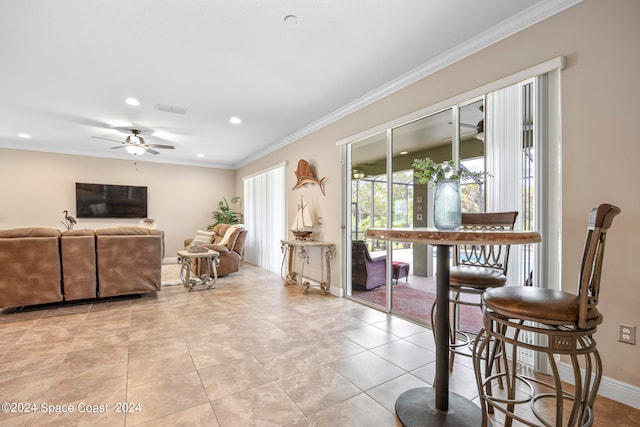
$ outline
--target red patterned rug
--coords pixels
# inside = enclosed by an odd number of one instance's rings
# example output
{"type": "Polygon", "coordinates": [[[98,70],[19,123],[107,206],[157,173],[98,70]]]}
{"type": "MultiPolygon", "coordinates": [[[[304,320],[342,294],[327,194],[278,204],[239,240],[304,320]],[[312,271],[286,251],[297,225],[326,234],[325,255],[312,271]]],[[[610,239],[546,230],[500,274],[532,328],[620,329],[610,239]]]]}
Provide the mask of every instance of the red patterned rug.
{"type": "MultiPolygon", "coordinates": [[[[430,314],[435,295],[432,293],[422,291],[406,286],[398,285],[393,287],[393,294],[392,307],[394,312],[400,313],[426,321],[430,323],[430,314]]],[[[476,334],[481,329],[482,321],[482,316],[481,311],[478,307],[461,305],[460,316],[461,330],[476,334]]],[[[370,291],[362,292],[354,292],[353,296],[358,299],[362,299],[381,306],[386,306],[386,287],[381,287],[370,291]]]]}

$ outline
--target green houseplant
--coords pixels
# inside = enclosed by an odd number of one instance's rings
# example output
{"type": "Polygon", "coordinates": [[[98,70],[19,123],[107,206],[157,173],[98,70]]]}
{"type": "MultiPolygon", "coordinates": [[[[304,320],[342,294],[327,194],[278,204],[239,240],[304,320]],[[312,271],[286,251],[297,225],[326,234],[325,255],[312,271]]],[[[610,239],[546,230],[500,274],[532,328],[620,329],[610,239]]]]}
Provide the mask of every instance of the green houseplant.
{"type": "Polygon", "coordinates": [[[412,166],[414,169],[414,178],[417,178],[419,184],[430,183],[435,186],[438,183],[444,180],[455,181],[459,181],[463,179],[475,179],[473,180],[483,179],[489,174],[484,171],[474,172],[462,167],[456,169],[454,160],[452,160],[441,163],[436,163],[429,157],[422,159],[414,159],[412,166]]]}
{"type": "MultiPolygon", "coordinates": [[[[212,217],[216,222],[208,226],[207,229],[210,230],[216,225],[220,223],[227,224],[236,224],[240,223],[240,219],[242,218],[242,214],[238,212],[233,211],[225,197],[218,204],[218,209],[212,212],[212,217]]],[[[240,197],[236,196],[231,199],[231,204],[239,203],[240,197]]]]}
{"type": "Polygon", "coordinates": [[[484,171],[474,172],[462,167],[456,168],[453,160],[437,164],[430,158],[423,159],[414,159],[412,166],[414,169],[414,176],[418,184],[422,184],[429,183],[435,187],[434,206],[434,225],[437,229],[448,230],[454,230],[459,228],[461,223],[461,211],[460,180],[464,179],[483,180],[488,174],[484,171]]]}

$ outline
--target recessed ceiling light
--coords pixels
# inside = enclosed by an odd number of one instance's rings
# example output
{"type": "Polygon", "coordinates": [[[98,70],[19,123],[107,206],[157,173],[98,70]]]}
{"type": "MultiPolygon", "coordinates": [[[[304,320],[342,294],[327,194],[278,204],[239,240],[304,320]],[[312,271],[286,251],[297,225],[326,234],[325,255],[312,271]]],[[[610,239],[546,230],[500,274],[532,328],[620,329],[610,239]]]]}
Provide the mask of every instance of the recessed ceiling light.
{"type": "Polygon", "coordinates": [[[407,155],[408,153],[408,151],[402,151],[398,153],[401,155],[407,155]]]}
{"type": "Polygon", "coordinates": [[[140,104],[140,102],[136,99],[132,97],[128,97],[130,98],[126,98],[125,103],[132,106],[139,106],[140,104]]]}
{"type": "Polygon", "coordinates": [[[29,134],[24,133],[20,133],[17,135],[21,138],[27,139],[31,138],[31,135],[29,134]]]}
{"type": "Polygon", "coordinates": [[[200,153],[196,155],[198,156],[196,157],[203,158],[204,156],[204,154],[200,153]]]}
{"type": "Polygon", "coordinates": [[[284,17],[284,22],[289,25],[296,25],[300,23],[300,19],[298,16],[291,14],[284,17]]]}
{"type": "Polygon", "coordinates": [[[230,123],[235,124],[240,124],[242,121],[239,117],[235,116],[230,118],[230,123]]]}

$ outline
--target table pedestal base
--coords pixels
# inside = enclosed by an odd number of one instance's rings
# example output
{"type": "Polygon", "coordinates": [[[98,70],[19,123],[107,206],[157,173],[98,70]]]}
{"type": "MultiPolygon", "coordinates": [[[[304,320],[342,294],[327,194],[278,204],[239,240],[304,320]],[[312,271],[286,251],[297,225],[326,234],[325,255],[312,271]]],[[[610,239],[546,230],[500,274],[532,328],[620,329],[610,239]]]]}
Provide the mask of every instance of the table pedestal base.
{"type": "MultiPolygon", "coordinates": [[[[430,387],[422,387],[409,390],[400,395],[395,403],[396,414],[404,427],[458,426],[463,427],[480,426],[482,422],[482,413],[480,407],[476,405],[469,400],[455,393],[449,393],[449,411],[445,412],[437,409],[435,405],[435,390],[430,387]]],[[[490,421],[488,426],[491,426],[490,421]]]]}

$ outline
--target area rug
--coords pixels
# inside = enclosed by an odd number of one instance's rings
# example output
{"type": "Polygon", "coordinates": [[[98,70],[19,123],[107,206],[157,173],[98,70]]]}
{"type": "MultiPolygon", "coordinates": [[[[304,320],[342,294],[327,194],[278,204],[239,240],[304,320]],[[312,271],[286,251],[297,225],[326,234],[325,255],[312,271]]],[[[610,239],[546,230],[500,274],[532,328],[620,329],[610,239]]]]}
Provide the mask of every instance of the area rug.
{"type": "MultiPolygon", "coordinates": [[[[408,286],[398,285],[393,287],[393,296],[392,307],[394,312],[400,313],[426,321],[430,323],[431,308],[435,298],[435,294],[418,290],[408,286]]],[[[482,313],[478,307],[468,306],[461,306],[460,315],[460,326],[463,331],[475,334],[481,329],[482,323],[482,313]]],[[[371,291],[354,293],[354,298],[365,300],[369,302],[383,306],[386,306],[386,287],[382,287],[371,291]]]]}
{"type": "Polygon", "coordinates": [[[180,269],[180,264],[174,263],[176,264],[163,264],[162,267],[161,285],[164,286],[180,285],[182,282],[179,277],[180,269]]]}

